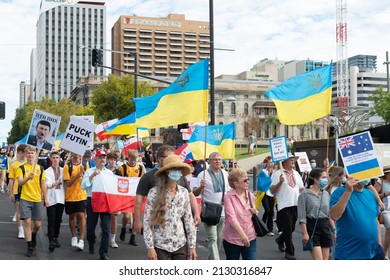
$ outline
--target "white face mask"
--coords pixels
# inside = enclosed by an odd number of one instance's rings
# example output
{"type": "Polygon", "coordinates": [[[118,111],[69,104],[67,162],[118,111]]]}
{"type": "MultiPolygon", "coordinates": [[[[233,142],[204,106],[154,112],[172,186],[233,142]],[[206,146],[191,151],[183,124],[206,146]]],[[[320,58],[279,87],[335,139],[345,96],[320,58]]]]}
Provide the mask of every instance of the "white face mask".
{"type": "Polygon", "coordinates": [[[182,172],[179,170],[171,170],[168,172],[168,176],[170,180],[175,182],[179,180],[182,176],[182,172]]]}

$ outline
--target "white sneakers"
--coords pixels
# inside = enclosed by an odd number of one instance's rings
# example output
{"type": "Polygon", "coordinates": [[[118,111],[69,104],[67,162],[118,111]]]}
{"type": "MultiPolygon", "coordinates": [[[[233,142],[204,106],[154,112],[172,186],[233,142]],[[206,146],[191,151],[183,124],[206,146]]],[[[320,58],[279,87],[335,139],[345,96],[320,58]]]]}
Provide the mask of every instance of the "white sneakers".
{"type": "Polygon", "coordinates": [[[12,219],[13,222],[16,222],[17,220],[16,213],[15,213],[12,219]]]}
{"type": "Polygon", "coordinates": [[[72,237],[71,242],[71,246],[73,247],[77,247],[78,243],[77,237],[72,237]]]}
{"type": "Polygon", "coordinates": [[[276,235],[272,232],[269,232],[268,235],[269,236],[273,236],[276,235]]]}
{"type": "Polygon", "coordinates": [[[24,239],[25,238],[24,231],[23,227],[19,227],[18,232],[18,239],[24,239]]]}
{"type": "Polygon", "coordinates": [[[76,246],[80,252],[81,251],[82,251],[84,247],[84,240],[79,240],[77,246],[76,246]]]}
{"type": "Polygon", "coordinates": [[[116,240],[111,240],[110,243],[110,247],[113,248],[118,248],[119,247],[115,241],[116,240]]]}

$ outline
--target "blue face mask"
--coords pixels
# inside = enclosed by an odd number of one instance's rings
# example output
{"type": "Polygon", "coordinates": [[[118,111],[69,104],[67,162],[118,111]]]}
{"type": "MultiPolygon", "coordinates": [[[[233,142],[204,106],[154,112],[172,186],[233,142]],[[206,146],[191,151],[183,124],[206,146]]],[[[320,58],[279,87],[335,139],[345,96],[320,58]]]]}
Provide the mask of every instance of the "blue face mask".
{"type": "Polygon", "coordinates": [[[339,181],[343,184],[347,183],[346,182],[346,178],[344,177],[339,181]]]}
{"type": "Polygon", "coordinates": [[[326,187],[328,184],[328,179],[326,178],[322,178],[319,183],[319,186],[321,189],[326,187]]]}
{"type": "Polygon", "coordinates": [[[368,186],[366,185],[370,184],[370,181],[372,180],[367,179],[369,180],[364,180],[359,182],[359,185],[363,187],[368,186]]]}
{"type": "Polygon", "coordinates": [[[314,162],[310,163],[310,164],[312,168],[316,168],[316,164],[317,163],[314,162]]]}
{"type": "Polygon", "coordinates": [[[168,172],[168,176],[170,180],[175,182],[179,180],[182,176],[182,172],[179,170],[171,170],[168,172]]]}

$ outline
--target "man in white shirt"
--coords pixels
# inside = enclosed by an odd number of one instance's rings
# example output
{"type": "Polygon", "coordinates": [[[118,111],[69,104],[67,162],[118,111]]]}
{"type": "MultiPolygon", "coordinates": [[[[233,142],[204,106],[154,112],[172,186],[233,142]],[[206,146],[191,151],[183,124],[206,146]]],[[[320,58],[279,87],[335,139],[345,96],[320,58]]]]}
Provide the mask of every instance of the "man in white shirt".
{"type": "Polygon", "coordinates": [[[300,190],[304,188],[302,179],[299,173],[294,170],[295,163],[298,158],[289,153],[289,158],[282,162],[282,168],[274,173],[272,177],[271,190],[270,188],[272,194],[277,195],[278,211],[277,217],[278,221],[279,228],[282,232],[280,236],[275,240],[278,245],[278,247],[281,252],[285,252],[285,258],[289,260],[295,260],[295,250],[292,238],[292,233],[294,232],[297,219],[297,207],[300,190]],[[286,247],[283,247],[285,243],[286,247]]]}
{"type": "MultiPolygon", "coordinates": [[[[221,203],[222,201],[223,188],[225,195],[230,189],[228,181],[228,173],[222,167],[222,156],[219,152],[214,152],[209,155],[210,163],[210,167],[207,169],[199,173],[193,192],[195,196],[202,194],[203,201],[215,203],[221,203]]],[[[209,257],[210,260],[219,260],[219,250],[221,246],[224,223],[224,210],[222,210],[221,219],[217,225],[208,225],[204,223],[205,228],[208,241],[209,257]]]]}

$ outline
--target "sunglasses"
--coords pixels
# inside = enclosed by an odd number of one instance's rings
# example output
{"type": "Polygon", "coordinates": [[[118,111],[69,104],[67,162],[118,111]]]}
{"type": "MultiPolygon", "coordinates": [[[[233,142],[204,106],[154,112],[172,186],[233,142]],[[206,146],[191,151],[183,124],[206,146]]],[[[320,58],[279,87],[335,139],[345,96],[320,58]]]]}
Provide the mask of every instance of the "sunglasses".
{"type": "Polygon", "coordinates": [[[243,180],[244,183],[248,183],[249,181],[249,179],[247,178],[243,180]]]}

